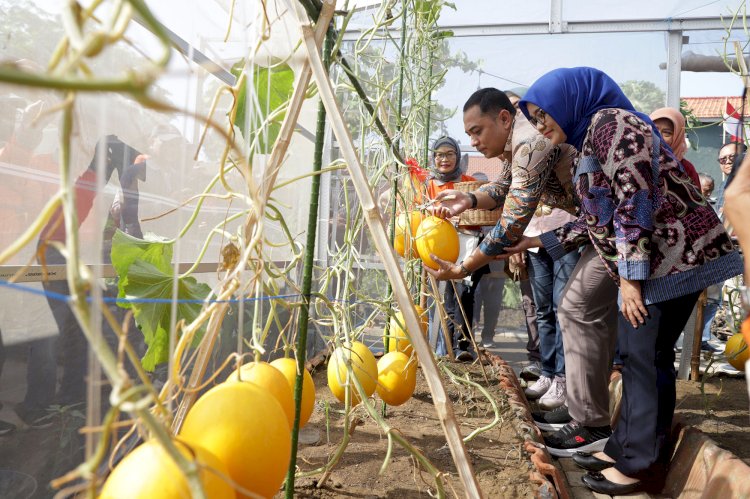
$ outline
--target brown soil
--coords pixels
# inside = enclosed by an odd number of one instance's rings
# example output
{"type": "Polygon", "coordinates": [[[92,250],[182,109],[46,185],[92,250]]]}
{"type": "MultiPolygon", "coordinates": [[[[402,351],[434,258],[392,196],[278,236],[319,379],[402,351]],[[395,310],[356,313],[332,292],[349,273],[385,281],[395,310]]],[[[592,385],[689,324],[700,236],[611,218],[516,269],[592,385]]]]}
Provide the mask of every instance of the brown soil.
{"type": "MultiPolygon", "coordinates": [[[[435,494],[434,480],[397,444],[384,474],[378,474],[387,450],[387,439],[361,407],[354,410],[353,415],[361,420],[342,458],[321,488],[315,487],[322,474],[296,480],[295,497],[306,498],[352,497],[357,498],[407,498],[429,497],[435,494]]],[[[700,382],[678,381],[676,418],[703,431],[721,447],[730,451],[750,465],[750,423],[747,385],[744,379],[714,376],[706,379],[702,394],[700,382]]],[[[497,402],[503,419],[500,424],[469,442],[467,448],[484,495],[489,498],[512,497],[535,497],[538,487],[528,478],[532,467],[527,453],[523,450],[518,430],[520,422],[513,411],[509,411],[505,395],[497,385],[497,370],[484,366],[492,383],[488,389],[497,402]]],[[[463,489],[433,406],[425,380],[420,369],[414,397],[401,407],[388,407],[386,423],[397,429],[425,454],[436,467],[445,473],[445,487],[449,497],[464,497],[463,489]]],[[[343,434],[343,405],[332,396],[326,385],[325,366],[321,366],[315,374],[318,408],[304,432],[318,441],[312,444],[300,444],[298,462],[302,472],[318,469],[325,465],[337,449],[343,434]],[[326,403],[329,408],[328,426],[325,415],[326,403]]],[[[444,381],[464,435],[493,421],[492,407],[479,391],[444,381]]],[[[484,383],[478,365],[448,364],[451,369],[461,375],[468,371],[473,381],[484,383]]]]}
{"type": "MultiPolygon", "coordinates": [[[[343,456],[322,488],[315,488],[321,474],[296,480],[295,497],[310,498],[354,497],[359,498],[413,498],[434,496],[436,490],[434,481],[405,450],[396,444],[385,472],[381,475],[379,471],[387,452],[387,439],[378,426],[360,407],[352,412],[364,422],[356,430],[343,456]]],[[[466,444],[480,486],[486,498],[511,497],[515,498],[536,497],[537,486],[528,479],[532,467],[528,455],[523,449],[518,431],[520,421],[508,405],[505,394],[499,388],[496,368],[484,366],[491,383],[488,390],[497,402],[502,418],[499,424],[466,444]]],[[[464,492],[433,405],[428,387],[420,368],[414,397],[402,406],[387,408],[387,424],[397,429],[431,461],[444,475],[447,497],[465,497],[464,492]]],[[[324,365],[314,374],[318,408],[304,431],[308,434],[319,435],[318,443],[299,446],[298,464],[302,472],[317,469],[325,465],[336,451],[343,434],[343,405],[333,397],[326,385],[324,365]],[[329,420],[326,426],[325,407],[328,403],[329,420]]],[[[464,436],[494,420],[492,406],[478,390],[444,380],[464,436]]],[[[449,364],[449,368],[460,376],[468,371],[472,380],[485,385],[478,365],[449,364]]]]}
{"type": "Polygon", "coordinates": [[[683,423],[693,426],[701,430],[721,447],[730,451],[750,466],[750,420],[747,382],[744,378],[734,378],[713,376],[706,379],[702,394],[700,382],[678,380],[677,389],[677,403],[675,417],[680,419],[683,423]]]}

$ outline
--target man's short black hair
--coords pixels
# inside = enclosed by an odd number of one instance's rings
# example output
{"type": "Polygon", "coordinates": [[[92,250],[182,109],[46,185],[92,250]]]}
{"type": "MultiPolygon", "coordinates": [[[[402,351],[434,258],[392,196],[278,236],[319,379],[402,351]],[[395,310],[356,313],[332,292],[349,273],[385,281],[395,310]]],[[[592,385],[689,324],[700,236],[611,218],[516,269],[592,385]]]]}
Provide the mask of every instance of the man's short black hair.
{"type": "Polygon", "coordinates": [[[508,111],[514,117],[516,110],[505,93],[495,88],[490,87],[477,90],[467,100],[463,108],[463,113],[474,106],[478,106],[482,114],[497,114],[504,109],[508,111]]]}

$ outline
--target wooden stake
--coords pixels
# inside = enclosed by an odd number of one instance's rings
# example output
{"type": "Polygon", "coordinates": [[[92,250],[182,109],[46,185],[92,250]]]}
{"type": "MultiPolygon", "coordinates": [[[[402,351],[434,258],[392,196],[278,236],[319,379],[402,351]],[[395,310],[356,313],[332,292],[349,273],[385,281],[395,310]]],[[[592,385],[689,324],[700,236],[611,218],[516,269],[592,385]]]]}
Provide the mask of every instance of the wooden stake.
{"type": "MultiPolygon", "coordinates": [[[[349,172],[375,246],[383,262],[387,274],[393,286],[394,294],[404,317],[405,324],[408,331],[421,331],[420,321],[413,304],[394,251],[390,245],[383,222],[363,168],[358,157],[342,113],[336,100],[334,91],[318,52],[313,33],[310,27],[302,25],[303,40],[322,101],[329,116],[330,122],[349,172]]],[[[482,498],[481,493],[456,420],[451,402],[448,397],[428,342],[421,334],[415,334],[411,339],[433,398],[434,404],[460,477],[464,485],[467,498],[482,498]]]]}

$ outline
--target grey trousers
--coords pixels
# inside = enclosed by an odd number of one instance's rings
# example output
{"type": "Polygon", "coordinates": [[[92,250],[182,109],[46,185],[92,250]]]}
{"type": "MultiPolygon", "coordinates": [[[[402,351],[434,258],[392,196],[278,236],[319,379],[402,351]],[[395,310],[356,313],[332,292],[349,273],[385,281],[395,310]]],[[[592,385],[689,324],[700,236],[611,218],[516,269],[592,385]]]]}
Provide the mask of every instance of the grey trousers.
{"type": "Polygon", "coordinates": [[[493,340],[504,296],[505,282],[505,278],[490,273],[482,277],[475,295],[475,305],[474,318],[478,321],[480,314],[480,310],[484,309],[483,323],[483,327],[481,331],[481,338],[483,342],[490,342],[493,340]]]}
{"type": "Polygon", "coordinates": [[[618,288],[607,272],[595,249],[589,245],[584,250],[563,292],[563,297],[558,307],[558,319],[562,332],[566,364],[567,394],[567,404],[571,417],[585,426],[604,426],[610,423],[608,386],[609,376],[617,338],[617,322],[619,310],[617,302],[618,288]]]}

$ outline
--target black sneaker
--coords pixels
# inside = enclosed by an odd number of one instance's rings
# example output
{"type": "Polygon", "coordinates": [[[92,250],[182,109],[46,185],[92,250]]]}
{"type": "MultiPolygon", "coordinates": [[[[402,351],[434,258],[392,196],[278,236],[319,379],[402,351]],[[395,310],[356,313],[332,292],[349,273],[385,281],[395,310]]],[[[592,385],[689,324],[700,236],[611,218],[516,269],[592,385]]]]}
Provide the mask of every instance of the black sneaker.
{"type": "Polygon", "coordinates": [[[457,350],[455,356],[456,360],[462,362],[472,362],[476,359],[474,359],[474,355],[470,352],[465,350],[457,350]]]}
{"type": "Polygon", "coordinates": [[[560,429],[572,420],[566,405],[563,405],[550,411],[542,412],[532,411],[532,418],[539,429],[543,431],[555,431],[560,429]]]}
{"type": "Polygon", "coordinates": [[[602,451],[612,433],[610,425],[596,427],[592,426],[585,426],[574,420],[573,420],[555,433],[549,436],[544,438],[548,450],[551,455],[559,457],[568,457],[579,451],[584,452],[593,452],[602,451]]]}

